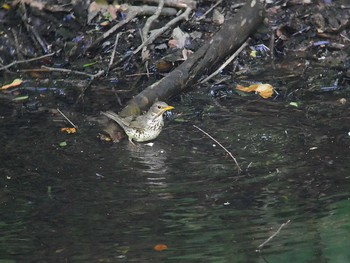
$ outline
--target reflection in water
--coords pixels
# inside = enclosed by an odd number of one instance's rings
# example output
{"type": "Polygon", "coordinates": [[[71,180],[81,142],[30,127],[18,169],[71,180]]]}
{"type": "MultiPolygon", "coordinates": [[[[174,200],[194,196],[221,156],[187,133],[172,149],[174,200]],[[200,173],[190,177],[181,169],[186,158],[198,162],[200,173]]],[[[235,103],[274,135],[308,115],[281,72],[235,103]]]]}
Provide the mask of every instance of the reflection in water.
{"type": "Polygon", "coordinates": [[[161,144],[157,143],[150,143],[146,144],[137,144],[136,146],[129,144],[128,147],[129,153],[134,162],[138,162],[145,169],[141,170],[146,173],[159,175],[163,175],[167,173],[168,168],[166,162],[168,158],[168,154],[166,150],[163,149],[161,144]]]}
{"type": "Polygon", "coordinates": [[[145,184],[150,188],[150,191],[157,195],[157,198],[162,199],[168,199],[173,197],[170,193],[166,191],[167,186],[167,182],[169,175],[168,158],[168,154],[167,150],[164,150],[164,146],[160,143],[154,142],[156,143],[138,144],[136,145],[128,144],[127,148],[136,172],[140,174],[146,178],[145,184]]]}

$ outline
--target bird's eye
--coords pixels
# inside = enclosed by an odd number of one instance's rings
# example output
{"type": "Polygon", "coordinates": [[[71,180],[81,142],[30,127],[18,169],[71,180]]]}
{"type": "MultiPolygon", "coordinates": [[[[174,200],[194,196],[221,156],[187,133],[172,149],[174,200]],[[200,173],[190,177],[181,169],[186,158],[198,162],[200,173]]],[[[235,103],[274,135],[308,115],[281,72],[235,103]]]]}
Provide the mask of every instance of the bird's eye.
{"type": "Polygon", "coordinates": [[[161,106],[159,104],[158,109],[161,109],[161,106]]]}

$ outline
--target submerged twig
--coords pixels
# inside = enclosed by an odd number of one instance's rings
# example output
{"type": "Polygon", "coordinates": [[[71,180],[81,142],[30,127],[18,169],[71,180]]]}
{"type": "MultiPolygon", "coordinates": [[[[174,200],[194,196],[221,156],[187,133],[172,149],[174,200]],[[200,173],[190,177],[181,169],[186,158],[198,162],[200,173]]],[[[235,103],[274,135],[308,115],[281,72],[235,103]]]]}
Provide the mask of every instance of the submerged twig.
{"type": "Polygon", "coordinates": [[[271,235],[271,236],[258,246],[259,251],[258,249],[259,252],[261,248],[262,248],[276,236],[284,227],[290,223],[290,220],[285,221],[287,222],[281,224],[281,225],[276,232],[271,235]]]}
{"type": "Polygon", "coordinates": [[[61,110],[57,108],[57,111],[70,123],[73,127],[77,129],[79,127],[77,126],[64,114],[61,110]]]}
{"type": "Polygon", "coordinates": [[[225,150],[234,161],[238,169],[239,174],[242,170],[239,165],[236,159],[232,154],[231,152],[226,149],[223,145],[209,134],[197,126],[195,125],[192,126],[194,127],[203,133],[215,142],[224,150],[225,150]]]}

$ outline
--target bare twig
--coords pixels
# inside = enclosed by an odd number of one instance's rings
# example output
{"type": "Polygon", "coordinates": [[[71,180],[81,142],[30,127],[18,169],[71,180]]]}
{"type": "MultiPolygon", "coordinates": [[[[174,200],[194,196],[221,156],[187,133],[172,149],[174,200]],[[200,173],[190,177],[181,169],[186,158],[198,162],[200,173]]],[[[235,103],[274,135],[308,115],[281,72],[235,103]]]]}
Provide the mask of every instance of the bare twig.
{"type": "MultiPolygon", "coordinates": [[[[148,37],[150,27],[152,24],[160,15],[164,5],[164,0],[159,0],[158,6],[156,11],[153,15],[148,18],[142,30],[142,36],[141,34],[142,42],[146,40],[148,37]]],[[[142,50],[142,55],[141,55],[143,62],[144,60],[148,60],[149,56],[149,53],[147,49],[147,46],[145,45],[142,50]]],[[[147,73],[148,71],[148,61],[146,61],[145,65],[146,69],[147,73]]]]}
{"type": "Polygon", "coordinates": [[[64,114],[61,110],[57,108],[57,111],[70,123],[73,127],[77,129],[79,127],[77,126],[64,114]]]}
{"type": "Polygon", "coordinates": [[[201,81],[200,83],[202,83],[206,82],[212,78],[216,75],[220,73],[228,64],[232,62],[234,58],[236,58],[239,54],[248,44],[249,39],[244,43],[243,43],[241,47],[225,62],[214,72],[209,76],[201,81]]]}
{"type": "MultiPolygon", "coordinates": [[[[146,6],[131,6],[126,4],[122,4],[119,9],[127,13],[127,14],[126,18],[114,26],[104,33],[94,41],[88,49],[92,49],[96,48],[99,44],[107,38],[117,30],[123,26],[128,23],[137,16],[139,15],[143,15],[154,14],[156,7],[146,6]]],[[[163,8],[161,14],[170,16],[176,14],[176,9],[172,8],[163,8]]]]}
{"type": "Polygon", "coordinates": [[[14,61],[9,64],[2,67],[0,67],[0,71],[6,69],[7,69],[15,65],[23,63],[27,63],[38,60],[48,57],[52,56],[57,52],[53,52],[39,57],[33,58],[32,59],[22,60],[14,61]]]}
{"type": "Polygon", "coordinates": [[[47,70],[48,71],[52,71],[68,73],[74,74],[87,76],[91,78],[92,79],[94,79],[100,76],[106,72],[103,70],[101,70],[95,74],[91,74],[79,71],[68,69],[61,68],[57,68],[42,66],[42,68],[47,70]]]}
{"type": "Polygon", "coordinates": [[[144,39],[145,41],[148,37],[148,35],[150,27],[152,24],[160,15],[164,5],[164,0],[160,0],[158,4],[157,10],[156,11],[153,15],[148,18],[142,30],[143,41],[144,39]]]}
{"type": "Polygon", "coordinates": [[[258,246],[258,250],[259,249],[258,251],[265,246],[268,242],[269,242],[277,235],[278,235],[281,230],[290,223],[290,220],[285,221],[287,222],[281,224],[281,225],[276,232],[271,235],[271,236],[258,246]]]}
{"type": "Polygon", "coordinates": [[[158,29],[147,39],[133,52],[133,54],[137,54],[143,47],[151,43],[159,36],[172,26],[178,22],[182,20],[187,20],[189,15],[192,10],[191,8],[186,8],[186,9],[183,13],[167,23],[166,25],[159,29],[158,29]]]}
{"type": "Polygon", "coordinates": [[[209,134],[197,126],[195,125],[192,126],[194,127],[203,133],[211,139],[216,143],[225,151],[229,154],[229,155],[234,161],[238,169],[239,174],[242,170],[239,165],[236,159],[232,154],[231,152],[226,149],[223,145],[209,134]]]}
{"type": "Polygon", "coordinates": [[[76,104],[81,100],[83,100],[84,95],[87,89],[90,88],[90,87],[94,81],[105,73],[105,71],[104,70],[100,70],[99,72],[93,75],[91,75],[91,79],[90,79],[88,84],[83,88],[75,103],[76,104]]]}
{"type": "Polygon", "coordinates": [[[107,75],[114,61],[115,54],[117,45],[118,45],[119,38],[122,33],[123,32],[119,32],[116,36],[116,37],[113,49],[109,63],[108,68],[106,72],[107,75]]]}
{"type": "MultiPolygon", "coordinates": [[[[172,6],[178,8],[185,8],[189,7],[193,9],[196,8],[196,1],[194,0],[165,0],[164,4],[167,6],[172,6]]],[[[161,0],[144,0],[144,2],[157,3],[161,0]]]]}

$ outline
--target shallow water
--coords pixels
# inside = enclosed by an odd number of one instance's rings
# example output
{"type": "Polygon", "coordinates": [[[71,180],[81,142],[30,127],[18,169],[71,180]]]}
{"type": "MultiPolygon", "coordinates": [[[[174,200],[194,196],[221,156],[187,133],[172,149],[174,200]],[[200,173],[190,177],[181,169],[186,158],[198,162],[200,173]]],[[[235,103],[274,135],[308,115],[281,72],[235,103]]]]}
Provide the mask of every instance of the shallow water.
{"type": "Polygon", "coordinates": [[[209,108],[201,103],[178,103],[174,105],[178,113],[184,113],[184,122],[170,121],[152,146],[140,143],[136,148],[125,140],[116,144],[101,142],[96,137],[99,127],[81,121],[78,135],[61,135],[56,124],[46,115],[7,116],[1,119],[1,170],[0,262],[266,262],[326,262],[350,262],[350,252],[347,248],[350,240],[350,209],[349,115],[348,105],[336,105],[325,114],[313,108],[312,102],[306,107],[294,108],[283,102],[264,103],[260,101],[226,99],[209,108]],[[199,126],[218,140],[236,157],[244,172],[238,173],[234,161],[214,142],[192,125],[199,126]],[[275,233],[280,226],[289,220],[288,224],[258,252],[258,246],[275,233]],[[152,248],[158,244],[165,244],[169,249],[159,252],[152,248]],[[67,141],[68,147],[58,147],[60,141],[67,141]]]}

